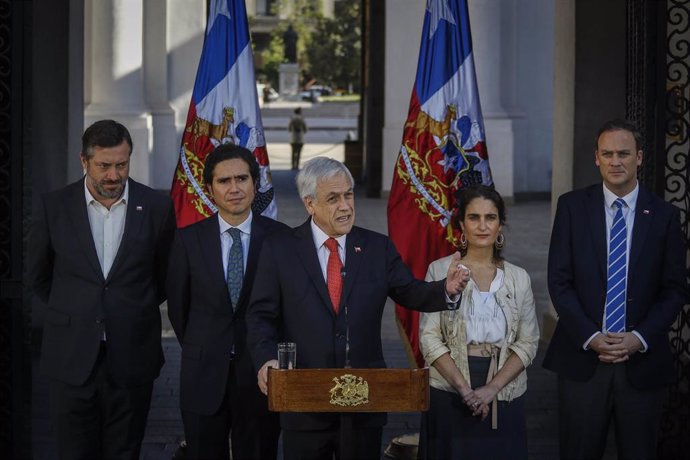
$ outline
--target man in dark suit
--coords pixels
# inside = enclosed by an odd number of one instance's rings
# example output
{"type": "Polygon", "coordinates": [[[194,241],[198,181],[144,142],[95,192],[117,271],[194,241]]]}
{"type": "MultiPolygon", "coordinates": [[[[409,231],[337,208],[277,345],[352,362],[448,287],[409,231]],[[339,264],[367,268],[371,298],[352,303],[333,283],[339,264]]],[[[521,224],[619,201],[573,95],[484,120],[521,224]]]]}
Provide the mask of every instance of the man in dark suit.
{"type": "MultiPolygon", "coordinates": [[[[268,367],[277,367],[276,344],[282,340],[297,343],[297,368],[385,368],[380,334],[383,309],[388,295],[400,304],[423,311],[436,311],[453,308],[470,274],[460,267],[458,253],[446,280],[428,283],[416,280],[402,261],[393,244],[386,236],[354,226],[354,181],[348,169],[336,160],[319,157],[308,161],[297,177],[298,189],[310,217],[304,224],[292,230],[274,235],[264,242],[247,318],[250,345],[261,389],[266,393],[268,367]]],[[[386,420],[385,414],[356,414],[353,418],[352,445],[340,446],[338,414],[284,413],[281,418],[285,459],[330,459],[345,446],[352,458],[379,458],[382,428],[386,420]]],[[[339,458],[351,458],[342,454],[339,458]]]]}
{"type": "Polygon", "coordinates": [[[229,459],[228,436],[230,432],[233,459],[275,459],[280,428],[277,414],[268,412],[266,397],[258,389],[253,365],[246,344],[247,331],[245,313],[256,270],[259,252],[265,236],[289,228],[281,223],[252,213],[251,208],[259,181],[259,166],[249,149],[225,143],[217,148],[207,157],[203,174],[204,182],[218,209],[217,214],[178,231],[171,254],[168,281],[168,314],[182,348],[180,400],[187,444],[186,457],[193,459],[229,459]]]}
{"type": "Polygon", "coordinates": [[[596,136],[595,160],[604,183],[564,194],[559,200],[552,232],[548,266],[548,286],[559,320],[543,364],[559,374],[560,428],[560,458],[597,459],[603,455],[610,419],[615,419],[618,456],[627,459],[651,459],[656,457],[656,443],[662,408],[663,387],[673,381],[673,366],[668,337],[669,329],[687,298],[685,275],[685,248],[681,238],[679,211],[638,184],[636,173],[643,159],[640,136],[634,126],[625,121],[615,120],[604,124],[596,136]]]}
{"type": "Polygon", "coordinates": [[[33,223],[29,251],[29,278],[35,294],[47,304],[40,369],[51,379],[51,401],[58,439],[59,457],[67,459],[138,459],[149,408],[154,379],[158,376],[164,360],[161,345],[161,324],[159,306],[165,298],[164,286],[168,255],[175,228],[174,211],[168,197],[128,178],[132,143],[130,135],[124,126],[112,120],[101,120],[92,125],[83,133],[81,159],[86,177],[62,189],[45,195],[42,200],[43,208],[33,223]]]}

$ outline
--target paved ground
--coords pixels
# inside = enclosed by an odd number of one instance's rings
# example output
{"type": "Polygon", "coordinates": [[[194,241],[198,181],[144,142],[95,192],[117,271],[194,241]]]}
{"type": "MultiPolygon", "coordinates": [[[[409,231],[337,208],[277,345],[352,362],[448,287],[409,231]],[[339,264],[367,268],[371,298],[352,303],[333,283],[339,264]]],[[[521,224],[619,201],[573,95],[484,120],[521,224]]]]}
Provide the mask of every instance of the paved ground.
{"type": "MultiPolygon", "coordinates": [[[[550,227],[550,202],[542,201],[509,205],[505,256],[509,261],[526,268],[531,275],[533,287],[540,316],[548,307],[548,296],[546,290],[546,257],[550,227]]],[[[160,378],[156,381],[143,449],[142,458],[149,460],[169,460],[184,435],[178,407],[178,382],[180,350],[169,324],[163,305],[164,332],[163,343],[166,359],[160,378]]],[[[549,460],[557,458],[557,412],[555,376],[541,368],[543,345],[533,366],[528,369],[529,385],[527,396],[527,415],[530,459],[549,460]]],[[[297,196],[293,172],[285,170],[289,165],[289,147],[284,127],[293,106],[282,105],[265,112],[264,123],[267,128],[266,136],[273,169],[279,212],[279,219],[292,226],[302,223],[307,216],[297,196]]],[[[310,118],[310,104],[302,104],[305,108],[305,114],[312,129],[308,135],[304,153],[305,160],[320,153],[343,160],[342,141],[354,127],[351,121],[353,106],[331,107],[317,117],[310,118]],[[341,124],[336,120],[343,115],[349,116],[341,124]]],[[[33,446],[35,459],[51,460],[56,458],[53,428],[49,416],[48,393],[47,382],[36,372],[38,356],[35,352],[33,363],[33,446]]],[[[356,200],[357,224],[383,233],[387,232],[386,199],[368,199],[358,194],[356,200]]],[[[395,323],[392,305],[386,307],[382,330],[384,353],[389,367],[408,367],[395,323]]],[[[391,414],[384,430],[384,447],[394,436],[417,431],[419,426],[419,414],[391,414]]]]}

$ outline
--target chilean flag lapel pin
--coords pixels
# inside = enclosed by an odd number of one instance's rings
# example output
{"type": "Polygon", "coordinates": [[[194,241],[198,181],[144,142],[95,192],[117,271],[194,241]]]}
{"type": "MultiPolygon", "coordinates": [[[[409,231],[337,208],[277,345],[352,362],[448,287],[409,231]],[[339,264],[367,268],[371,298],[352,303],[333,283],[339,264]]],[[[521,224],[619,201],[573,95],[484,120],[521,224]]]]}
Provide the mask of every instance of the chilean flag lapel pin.
{"type": "Polygon", "coordinates": [[[650,213],[651,212],[647,209],[643,209],[643,214],[649,215],[650,213]]]}
{"type": "Polygon", "coordinates": [[[136,206],[136,211],[143,211],[143,206],[139,205],[136,206]]]}
{"type": "Polygon", "coordinates": [[[354,246],[354,252],[356,253],[360,253],[362,251],[361,247],[357,246],[354,246]]]}

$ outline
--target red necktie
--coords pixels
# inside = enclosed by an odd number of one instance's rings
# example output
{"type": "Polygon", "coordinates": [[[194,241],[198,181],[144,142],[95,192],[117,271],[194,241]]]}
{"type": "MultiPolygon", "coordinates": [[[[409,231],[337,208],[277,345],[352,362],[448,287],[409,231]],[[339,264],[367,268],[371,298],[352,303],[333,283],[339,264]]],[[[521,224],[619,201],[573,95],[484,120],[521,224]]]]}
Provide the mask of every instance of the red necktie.
{"type": "Polygon", "coordinates": [[[330,252],[327,265],[327,284],[330,297],[333,305],[333,309],[336,314],[338,314],[343,282],[341,272],[343,267],[338,252],[338,242],[333,238],[328,238],[324,244],[330,252]]]}

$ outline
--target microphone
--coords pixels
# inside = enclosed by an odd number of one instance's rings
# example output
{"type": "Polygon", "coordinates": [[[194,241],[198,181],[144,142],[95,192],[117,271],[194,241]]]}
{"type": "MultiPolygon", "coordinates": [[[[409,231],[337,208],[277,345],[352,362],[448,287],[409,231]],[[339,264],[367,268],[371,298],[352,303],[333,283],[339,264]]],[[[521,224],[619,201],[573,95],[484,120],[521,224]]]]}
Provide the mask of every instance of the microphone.
{"type": "MultiPolygon", "coordinates": [[[[349,326],[348,315],[348,307],[346,302],[344,306],[345,324],[345,336],[346,340],[345,349],[345,368],[351,368],[349,356],[350,346],[349,326]]],[[[346,276],[346,272],[345,267],[341,267],[341,276],[344,284],[346,276]]]]}

